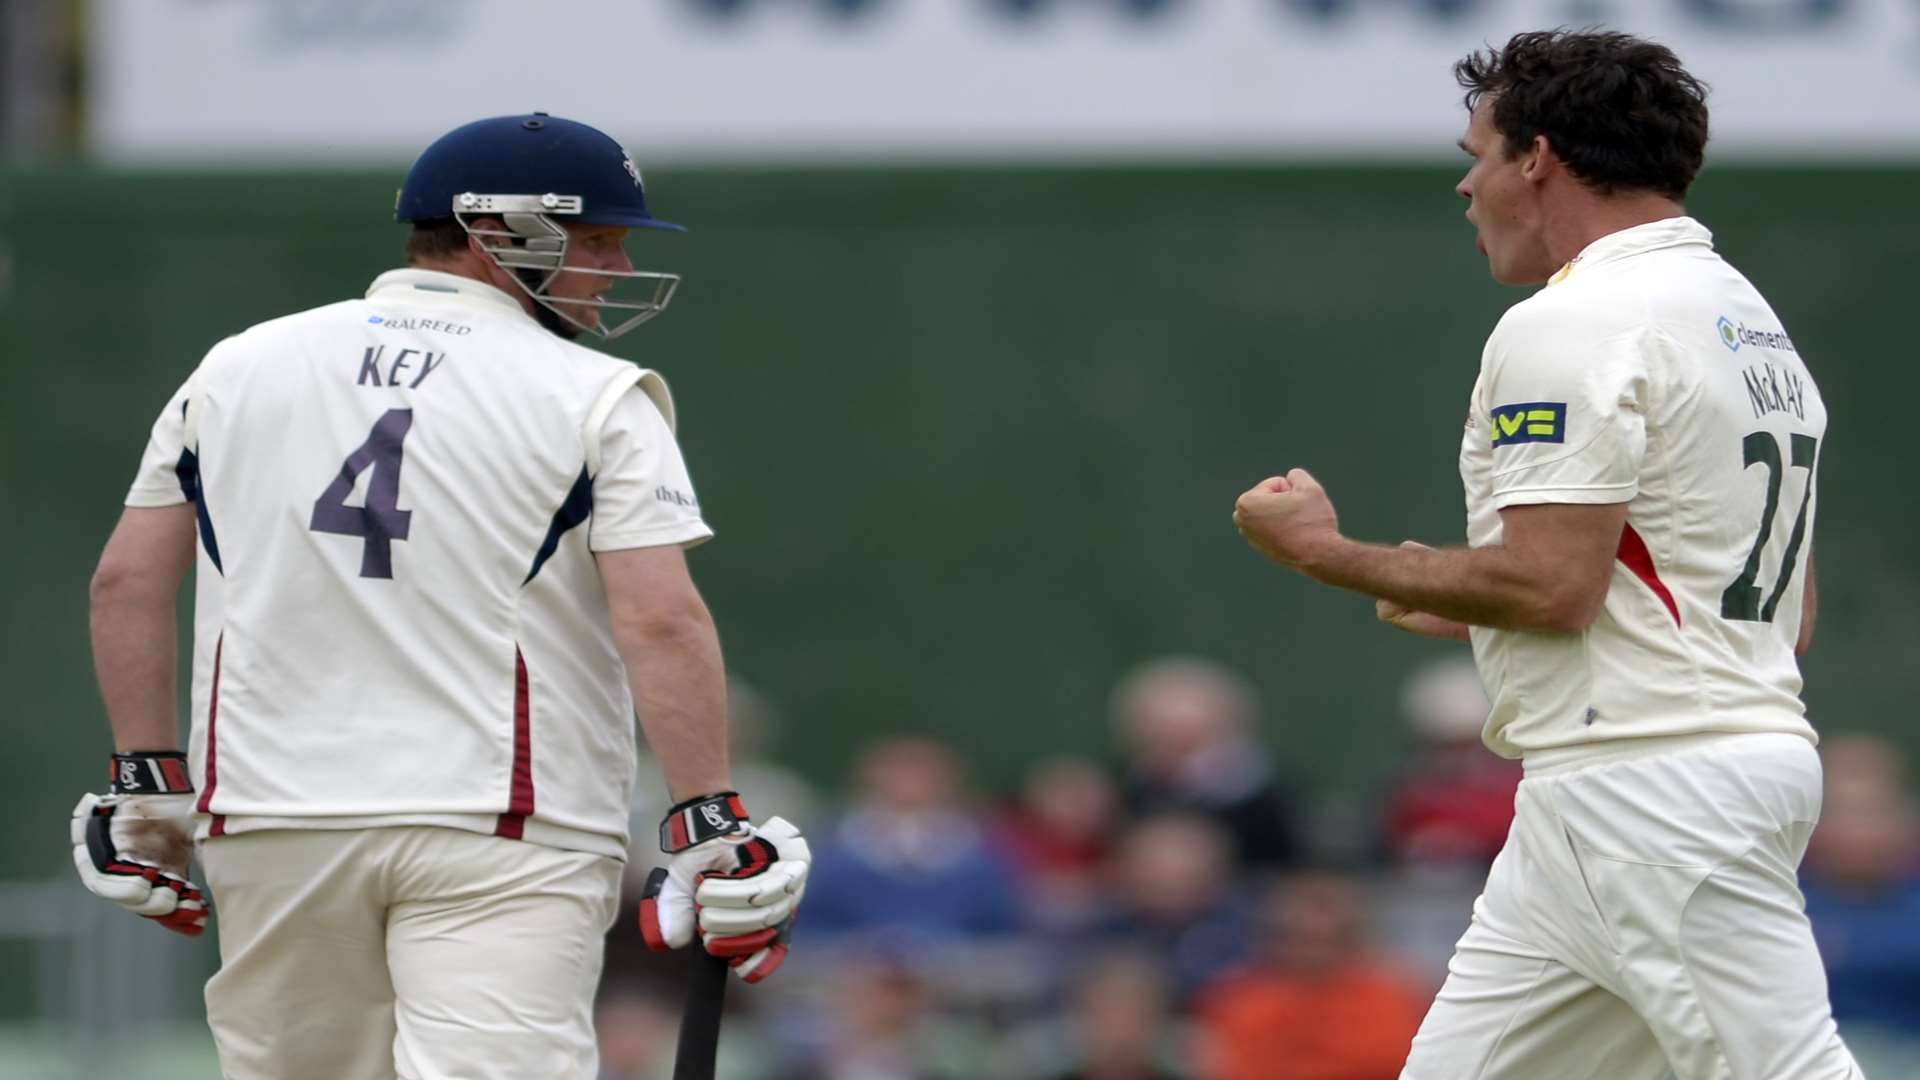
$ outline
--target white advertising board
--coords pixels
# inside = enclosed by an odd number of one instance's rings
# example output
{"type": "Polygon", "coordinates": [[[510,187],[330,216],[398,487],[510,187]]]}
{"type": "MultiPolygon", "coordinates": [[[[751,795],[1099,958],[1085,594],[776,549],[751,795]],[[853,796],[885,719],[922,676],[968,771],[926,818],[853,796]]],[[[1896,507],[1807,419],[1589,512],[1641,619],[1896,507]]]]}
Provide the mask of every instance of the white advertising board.
{"type": "Polygon", "coordinates": [[[90,149],[105,162],[189,165],[404,161],[440,132],[471,118],[539,109],[597,124],[627,142],[643,162],[1000,161],[1438,158],[1450,154],[1464,121],[1449,65],[1466,52],[1525,28],[1602,24],[1666,41],[1711,87],[1716,157],[1920,158],[1920,0],[95,0],[90,8],[90,149]]]}

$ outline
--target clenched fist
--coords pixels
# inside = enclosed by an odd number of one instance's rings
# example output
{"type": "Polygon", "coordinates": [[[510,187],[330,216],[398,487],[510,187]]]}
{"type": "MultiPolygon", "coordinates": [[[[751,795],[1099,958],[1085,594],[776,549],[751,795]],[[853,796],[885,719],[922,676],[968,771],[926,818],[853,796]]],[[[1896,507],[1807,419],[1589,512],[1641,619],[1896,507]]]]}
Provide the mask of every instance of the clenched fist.
{"type": "Polygon", "coordinates": [[[1274,561],[1297,569],[1311,562],[1318,553],[1340,538],[1337,516],[1324,489],[1307,470],[1295,468],[1283,476],[1271,477],[1241,495],[1235,504],[1234,523],[1250,545],[1274,561]]]}

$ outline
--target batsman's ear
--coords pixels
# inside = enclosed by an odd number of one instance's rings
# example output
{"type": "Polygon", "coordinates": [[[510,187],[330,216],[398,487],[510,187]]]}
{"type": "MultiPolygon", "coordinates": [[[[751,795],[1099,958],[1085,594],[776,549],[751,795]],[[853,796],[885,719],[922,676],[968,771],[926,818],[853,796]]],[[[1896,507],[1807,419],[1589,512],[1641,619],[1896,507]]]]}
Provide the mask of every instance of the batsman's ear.
{"type": "MultiPolygon", "coordinates": [[[[507,232],[506,226],[499,217],[482,216],[466,221],[468,249],[484,257],[489,249],[484,236],[478,235],[478,231],[507,232]]],[[[501,239],[499,246],[506,246],[508,242],[501,239]]]]}

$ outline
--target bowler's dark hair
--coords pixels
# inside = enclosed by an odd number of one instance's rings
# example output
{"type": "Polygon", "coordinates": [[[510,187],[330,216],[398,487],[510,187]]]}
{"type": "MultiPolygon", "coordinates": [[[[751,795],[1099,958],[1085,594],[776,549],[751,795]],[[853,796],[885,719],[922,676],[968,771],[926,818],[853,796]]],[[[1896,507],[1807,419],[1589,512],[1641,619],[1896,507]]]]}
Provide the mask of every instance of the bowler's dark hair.
{"type": "Polygon", "coordinates": [[[1509,156],[1523,151],[1541,134],[1574,175],[1596,192],[1647,191],[1682,200],[1702,165],[1709,129],[1705,84],[1686,71],[1675,54],[1664,46],[1619,32],[1554,30],[1518,33],[1501,48],[1474,52],[1453,66],[1469,112],[1484,98],[1491,98],[1492,125],[1505,137],[1509,156]]]}
{"type": "Polygon", "coordinates": [[[423,261],[435,261],[456,256],[467,248],[467,232],[454,217],[423,219],[414,223],[406,241],[405,254],[410,264],[417,264],[423,261]]]}

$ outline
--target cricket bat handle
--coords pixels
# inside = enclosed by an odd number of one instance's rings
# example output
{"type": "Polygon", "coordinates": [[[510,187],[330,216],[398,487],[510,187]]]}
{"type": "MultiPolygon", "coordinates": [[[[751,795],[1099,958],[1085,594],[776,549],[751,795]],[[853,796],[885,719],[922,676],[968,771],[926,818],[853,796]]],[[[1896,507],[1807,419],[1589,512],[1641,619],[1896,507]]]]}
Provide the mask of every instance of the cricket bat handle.
{"type": "Polygon", "coordinates": [[[731,978],[729,961],[706,953],[696,942],[691,967],[674,1066],[672,1080],[714,1080],[718,1041],[727,985],[731,978]]]}

